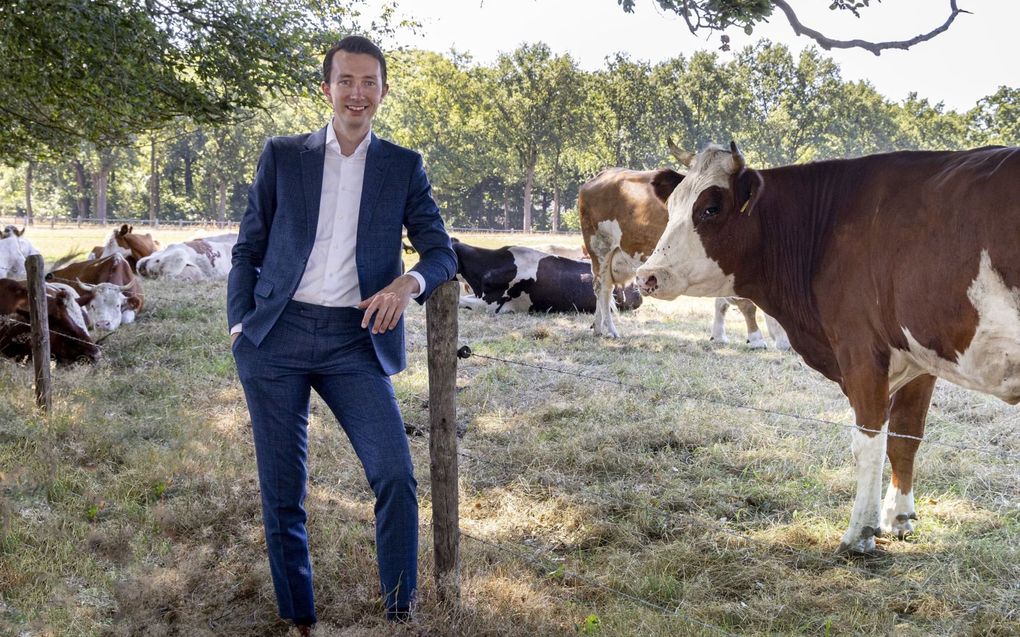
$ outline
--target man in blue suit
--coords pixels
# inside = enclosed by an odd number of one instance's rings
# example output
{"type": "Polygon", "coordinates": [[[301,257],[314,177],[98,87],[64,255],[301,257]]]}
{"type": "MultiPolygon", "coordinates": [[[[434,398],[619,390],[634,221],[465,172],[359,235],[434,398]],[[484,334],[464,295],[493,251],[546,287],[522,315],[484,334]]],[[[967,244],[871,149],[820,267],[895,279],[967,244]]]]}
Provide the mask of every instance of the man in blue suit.
{"type": "Polygon", "coordinates": [[[376,498],[376,545],[383,602],[388,620],[407,620],[416,590],[418,527],[416,484],[403,424],[389,377],[405,368],[403,313],[411,298],[423,303],[436,286],[454,277],[457,262],[418,154],[375,137],[370,121],[387,92],[385,56],[370,40],[350,35],[331,48],[324,57],[322,91],[334,108],[331,123],[315,133],[269,139],[262,153],[234,251],[228,285],[228,315],[234,355],[252,422],[270,567],[281,618],[292,620],[304,636],[316,621],[303,503],[306,492],[307,424],[311,388],[323,398],[350,439],[376,498]],[[403,227],[421,258],[411,271],[402,275],[401,240],[403,227]]]}

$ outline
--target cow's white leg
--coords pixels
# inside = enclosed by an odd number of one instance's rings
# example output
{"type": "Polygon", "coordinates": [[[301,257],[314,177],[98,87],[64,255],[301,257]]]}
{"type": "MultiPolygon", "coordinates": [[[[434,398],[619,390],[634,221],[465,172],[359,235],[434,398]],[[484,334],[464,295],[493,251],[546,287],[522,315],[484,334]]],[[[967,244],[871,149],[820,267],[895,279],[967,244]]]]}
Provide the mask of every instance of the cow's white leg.
{"type": "Polygon", "coordinates": [[[791,345],[787,333],[777,320],[766,314],[765,319],[769,334],[772,338],[776,349],[782,351],[790,351],[791,345]]]}
{"type": "Polygon", "coordinates": [[[751,349],[767,349],[767,343],[761,330],[757,323],[756,317],[757,313],[757,307],[750,300],[738,297],[731,300],[740,311],[745,320],[747,335],[747,343],[751,349]]]}
{"type": "Polygon", "coordinates": [[[906,493],[902,493],[898,487],[891,483],[888,488],[882,506],[881,527],[882,531],[901,539],[914,532],[912,521],[916,519],[914,497],[912,489],[906,493]]]}
{"type": "Polygon", "coordinates": [[[752,349],[767,349],[767,342],[761,330],[758,330],[753,332],[748,333],[747,344],[752,349]]]}
{"type": "Polygon", "coordinates": [[[886,453],[886,436],[880,434],[868,435],[856,429],[852,433],[851,447],[856,461],[857,483],[857,491],[849,527],[843,537],[839,548],[840,552],[872,552],[875,548],[875,537],[880,531],[880,514],[882,478],[882,470],[886,453]]]}
{"type": "Polygon", "coordinates": [[[122,311],[121,320],[122,324],[129,324],[135,321],[136,315],[134,310],[128,309],[122,311]]]}
{"type": "Polygon", "coordinates": [[[921,375],[899,388],[893,395],[889,410],[889,431],[897,436],[890,436],[886,447],[892,470],[891,482],[882,505],[882,531],[901,539],[913,532],[913,521],[917,518],[913,494],[915,457],[924,433],[924,425],[936,381],[932,375],[921,375]]]}
{"type": "Polygon", "coordinates": [[[712,327],[711,340],[720,343],[725,344],[729,342],[725,328],[725,315],[729,305],[728,300],[724,297],[715,298],[715,313],[712,327]]]}
{"type": "Polygon", "coordinates": [[[596,334],[613,338],[619,337],[613,321],[613,313],[615,309],[615,301],[613,297],[614,284],[610,266],[611,255],[600,263],[598,278],[595,285],[596,301],[596,310],[594,328],[596,334]]]}

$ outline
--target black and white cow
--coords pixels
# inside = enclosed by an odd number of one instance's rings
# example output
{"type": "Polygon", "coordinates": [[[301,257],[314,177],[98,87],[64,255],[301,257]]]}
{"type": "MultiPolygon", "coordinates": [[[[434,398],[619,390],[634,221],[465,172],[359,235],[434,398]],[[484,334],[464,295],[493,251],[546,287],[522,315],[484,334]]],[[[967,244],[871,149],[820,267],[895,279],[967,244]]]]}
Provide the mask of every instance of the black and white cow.
{"type": "MultiPolygon", "coordinates": [[[[458,278],[469,285],[474,294],[461,296],[460,308],[483,309],[493,313],[523,312],[594,312],[596,303],[592,285],[591,263],[556,256],[523,246],[507,246],[497,249],[478,248],[455,240],[453,246],[458,258],[458,278]]],[[[634,309],[641,305],[642,298],[636,287],[631,285],[618,292],[617,304],[622,309],[634,309]]]]}

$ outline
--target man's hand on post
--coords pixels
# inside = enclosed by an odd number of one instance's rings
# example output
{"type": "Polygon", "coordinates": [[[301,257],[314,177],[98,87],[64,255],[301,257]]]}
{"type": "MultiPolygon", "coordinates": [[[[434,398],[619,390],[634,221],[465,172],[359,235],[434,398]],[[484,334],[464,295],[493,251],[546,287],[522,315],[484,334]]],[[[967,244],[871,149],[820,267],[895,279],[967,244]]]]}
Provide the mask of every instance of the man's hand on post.
{"type": "Polygon", "coordinates": [[[230,345],[233,346],[233,345],[237,339],[241,334],[241,332],[236,332],[230,335],[230,345]]]}
{"type": "Polygon", "coordinates": [[[420,293],[418,281],[410,275],[404,274],[397,278],[387,286],[375,294],[359,303],[358,307],[366,310],[361,324],[361,328],[367,328],[374,314],[375,320],[372,329],[372,333],[376,334],[388,331],[396,327],[399,320],[412,298],[420,293]]]}

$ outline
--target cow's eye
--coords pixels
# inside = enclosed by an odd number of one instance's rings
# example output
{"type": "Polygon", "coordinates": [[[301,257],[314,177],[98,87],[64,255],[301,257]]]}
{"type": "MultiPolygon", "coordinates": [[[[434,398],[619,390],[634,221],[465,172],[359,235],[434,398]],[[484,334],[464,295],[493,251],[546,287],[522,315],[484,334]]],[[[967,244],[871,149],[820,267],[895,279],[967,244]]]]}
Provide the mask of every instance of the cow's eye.
{"type": "Polygon", "coordinates": [[[719,211],[719,206],[708,206],[704,212],[704,216],[709,217],[716,215],[719,211]]]}

